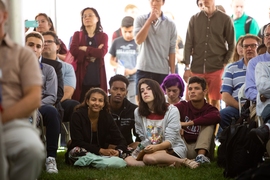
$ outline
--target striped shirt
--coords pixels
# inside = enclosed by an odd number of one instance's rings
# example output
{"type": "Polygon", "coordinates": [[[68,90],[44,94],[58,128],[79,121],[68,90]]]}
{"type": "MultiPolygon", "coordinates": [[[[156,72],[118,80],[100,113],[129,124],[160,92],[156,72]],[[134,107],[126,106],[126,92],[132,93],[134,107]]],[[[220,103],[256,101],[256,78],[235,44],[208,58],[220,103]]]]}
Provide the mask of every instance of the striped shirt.
{"type": "Polygon", "coordinates": [[[224,77],[221,89],[221,93],[224,92],[226,92],[230,94],[238,101],[238,92],[240,88],[245,82],[246,70],[246,66],[244,63],[244,59],[242,59],[238,61],[229,65],[224,77]]]}

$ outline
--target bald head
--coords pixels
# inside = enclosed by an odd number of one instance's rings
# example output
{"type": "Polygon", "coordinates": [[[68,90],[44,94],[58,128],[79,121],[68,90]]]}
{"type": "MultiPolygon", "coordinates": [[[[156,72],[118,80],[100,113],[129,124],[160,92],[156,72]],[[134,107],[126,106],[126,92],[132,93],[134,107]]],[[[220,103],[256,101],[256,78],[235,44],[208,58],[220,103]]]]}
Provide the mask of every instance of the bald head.
{"type": "Polygon", "coordinates": [[[233,19],[237,19],[241,17],[243,15],[244,11],[245,4],[245,0],[232,0],[231,7],[233,11],[233,19]]]}

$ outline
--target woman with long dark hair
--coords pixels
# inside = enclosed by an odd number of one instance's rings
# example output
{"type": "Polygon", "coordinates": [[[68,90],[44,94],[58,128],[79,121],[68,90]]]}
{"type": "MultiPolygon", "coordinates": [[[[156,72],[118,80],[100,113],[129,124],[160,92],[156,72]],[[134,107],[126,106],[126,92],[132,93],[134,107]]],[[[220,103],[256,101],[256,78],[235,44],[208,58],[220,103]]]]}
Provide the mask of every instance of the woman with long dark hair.
{"type": "Polygon", "coordinates": [[[71,119],[70,126],[71,138],[71,142],[68,148],[68,152],[74,148],[77,147],[85,149],[86,151],[97,155],[110,156],[121,156],[121,152],[127,152],[127,145],[125,140],[109,112],[109,104],[107,95],[105,91],[100,88],[91,88],[86,94],[83,102],[76,107],[71,119]]]}
{"type": "MultiPolygon", "coordinates": [[[[140,154],[144,154],[142,158],[136,160],[134,157],[130,156],[126,158],[127,165],[132,166],[157,165],[169,166],[172,165],[179,166],[183,165],[187,166],[191,168],[198,168],[198,163],[192,160],[185,158],[186,156],[187,150],[183,140],[181,139],[180,132],[181,125],[179,121],[180,117],[178,109],[174,105],[170,105],[166,103],[164,94],[157,81],[145,78],[139,81],[138,87],[139,107],[134,111],[135,117],[135,124],[136,132],[139,136],[142,141],[148,139],[151,144],[145,147],[145,149],[140,154]]],[[[139,155],[140,157],[143,155],[139,155]]]]}

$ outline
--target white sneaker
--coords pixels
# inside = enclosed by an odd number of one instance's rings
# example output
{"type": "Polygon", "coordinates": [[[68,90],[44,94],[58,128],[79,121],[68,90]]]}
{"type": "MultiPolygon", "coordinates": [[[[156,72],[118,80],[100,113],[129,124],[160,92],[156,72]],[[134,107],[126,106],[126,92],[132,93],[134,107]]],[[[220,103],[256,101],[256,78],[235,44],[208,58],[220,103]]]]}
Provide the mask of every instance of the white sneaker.
{"type": "Polygon", "coordinates": [[[206,163],[210,163],[210,159],[204,155],[203,154],[199,154],[195,159],[195,161],[201,164],[206,163]]]}
{"type": "Polygon", "coordinates": [[[46,159],[46,164],[45,162],[46,167],[46,171],[49,173],[58,173],[58,171],[56,161],[54,157],[49,157],[47,158],[46,159]]]}

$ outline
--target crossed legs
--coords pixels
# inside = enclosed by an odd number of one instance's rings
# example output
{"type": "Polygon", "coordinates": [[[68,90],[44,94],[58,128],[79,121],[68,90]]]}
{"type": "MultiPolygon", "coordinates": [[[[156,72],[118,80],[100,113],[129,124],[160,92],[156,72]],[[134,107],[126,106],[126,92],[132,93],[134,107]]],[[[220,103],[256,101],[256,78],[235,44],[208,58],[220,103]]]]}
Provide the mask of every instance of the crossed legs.
{"type": "Polygon", "coordinates": [[[178,157],[169,154],[164,150],[160,150],[162,151],[157,151],[151,154],[145,154],[142,161],[138,161],[131,156],[128,157],[124,160],[126,161],[128,166],[140,166],[151,165],[168,166],[172,165],[179,166],[184,165],[189,167],[193,169],[194,168],[198,167],[198,163],[197,163],[194,161],[186,159],[182,159],[178,157]]]}

